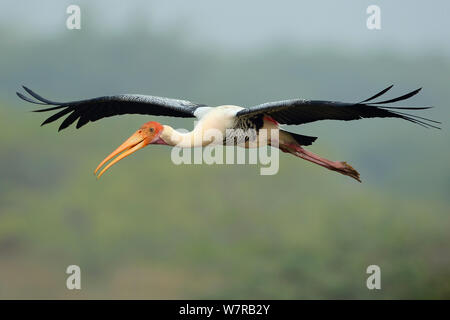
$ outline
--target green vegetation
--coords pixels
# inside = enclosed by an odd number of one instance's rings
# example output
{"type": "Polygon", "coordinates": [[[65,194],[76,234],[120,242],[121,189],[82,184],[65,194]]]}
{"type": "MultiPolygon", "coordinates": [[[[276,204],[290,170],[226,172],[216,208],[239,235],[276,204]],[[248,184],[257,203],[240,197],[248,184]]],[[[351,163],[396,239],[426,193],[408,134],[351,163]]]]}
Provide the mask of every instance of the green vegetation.
{"type": "MultiPolygon", "coordinates": [[[[347,52],[334,48],[306,48],[288,45],[239,53],[192,47],[183,42],[183,34],[146,34],[134,27],[117,36],[93,34],[86,31],[68,32],[61,37],[22,42],[10,35],[0,57],[0,150],[0,298],[381,298],[450,298],[450,185],[448,128],[450,94],[448,89],[450,64],[447,58],[429,56],[406,58],[387,52],[347,52]],[[212,105],[225,104],[251,105],[266,101],[297,97],[357,101],[367,97],[391,83],[399,84],[397,94],[423,85],[424,91],[410,102],[417,105],[433,104],[435,109],[425,112],[427,116],[444,122],[442,131],[429,130],[398,120],[365,120],[349,123],[324,122],[293,129],[319,138],[310,149],[332,159],[347,161],[361,172],[363,184],[281,153],[280,170],[276,176],[260,176],[257,166],[175,166],[170,161],[170,150],[162,146],[149,147],[122,161],[97,182],[92,172],[98,163],[149,118],[140,115],[106,119],[77,130],[70,128],[58,134],[55,124],[39,128],[44,115],[28,112],[34,107],[15,98],[14,93],[23,83],[46,97],[57,100],[72,100],[114,93],[138,93],[183,98],[212,105]],[[65,268],[71,264],[80,265],[82,272],[82,291],[72,293],[65,288],[65,268]],[[373,263],[382,268],[382,290],[375,292],[366,289],[366,267],[373,263]]],[[[178,127],[191,128],[191,120],[158,119],[178,127]]]]}

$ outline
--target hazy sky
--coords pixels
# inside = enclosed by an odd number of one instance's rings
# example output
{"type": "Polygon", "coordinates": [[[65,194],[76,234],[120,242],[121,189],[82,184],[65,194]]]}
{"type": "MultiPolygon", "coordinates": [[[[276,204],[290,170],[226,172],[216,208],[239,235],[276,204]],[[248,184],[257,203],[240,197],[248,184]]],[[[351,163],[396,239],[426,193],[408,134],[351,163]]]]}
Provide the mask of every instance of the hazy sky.
{"type": "Polygon", "coordinates": [[[317,44],[323,46],[338,44],[346,48],[388,48],[412,53],[431,52],[438,54],[450,55],[450,1],[376,0],[368,1],[364,0],[268,1],[240,1],[236,0],[220,1],[202,0],[110,1],[44,1],[2,0],[0,10],[0,26],[4,29],[14,30],[22,36],[36,36],[67,32],[65,28],[66,9],[69,4],[78,4],[82,11],[82,29],[91,28],[96,31],[107,32],[120,32],[124,27],[135,19],[148,19],[148,28],[154,30],[181,27],[186,34],[187,40],[196,45],[217,46],[234,50],[243,48],[269,44],[275,42],[285,42],[310,46],[317,44]],[[381,30],[368,30],[366,26],[367,13],[366,8],[372,4],[377,4],[381,9],[381,30]]]}

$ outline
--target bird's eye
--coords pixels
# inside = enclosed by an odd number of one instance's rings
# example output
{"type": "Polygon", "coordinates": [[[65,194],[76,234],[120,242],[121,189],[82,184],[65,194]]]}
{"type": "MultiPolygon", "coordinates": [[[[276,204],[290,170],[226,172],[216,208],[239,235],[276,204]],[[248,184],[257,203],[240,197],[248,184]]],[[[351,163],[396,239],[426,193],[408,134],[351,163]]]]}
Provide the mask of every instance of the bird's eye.
{"type": "Polygon", "coordinates": [[[150,128],[149,131],[153,133],[154,132],[154,128],[150,128]]]}

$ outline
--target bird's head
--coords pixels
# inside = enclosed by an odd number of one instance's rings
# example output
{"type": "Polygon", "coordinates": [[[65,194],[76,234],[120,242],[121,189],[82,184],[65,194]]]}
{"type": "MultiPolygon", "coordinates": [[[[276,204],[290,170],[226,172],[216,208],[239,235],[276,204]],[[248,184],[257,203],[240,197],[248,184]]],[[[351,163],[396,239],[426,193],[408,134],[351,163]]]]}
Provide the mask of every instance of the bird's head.
{"type": "Polygon", "coordinates": [[[139,150],[150,144],[161,144],[166,145],[167,143],[163,140],[160,137],[165,127],[159,123],[154,121],[150,121],[141,126],[138,130],[121,145],[102,161],[97,167],[94,172],[95,175],[102,166],[115,157],[117,157],[104,167],[100,172],[97,177],[98,179],[107,170],[113,165],[122,159],[139,150]]]}

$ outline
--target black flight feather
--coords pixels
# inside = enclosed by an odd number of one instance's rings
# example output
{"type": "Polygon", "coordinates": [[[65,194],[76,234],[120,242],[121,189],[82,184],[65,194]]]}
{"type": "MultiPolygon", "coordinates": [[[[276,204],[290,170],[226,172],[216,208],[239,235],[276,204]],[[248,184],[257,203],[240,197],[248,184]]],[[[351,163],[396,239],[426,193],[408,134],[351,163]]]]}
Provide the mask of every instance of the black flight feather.
{"type": "Polygon", "coordinates": [[[88,123],[107,117],[126,114],[140,114],[160,116],[187,117],[195,117],[194,113],[197,108],[207,106],[203,104],[199,104],[184,100],[166,98],[153,96],[126,94],[111,96],[106,96],[90,99],[67,102],[56,102],[45,98],[23,85],[24,89],[32,98],[26,96],[21,93],[17,92],[18,97],[25,101],[35,104],[51,106],[51,107],[35,110],[33,112],[45,112],[59,109],[63,109],[45,120],[42,125],[50,123],[68,114],[61,124],[58,130],[63,130],[76,121],[77,121],[76,127],[79,128],[88,123]]]}

